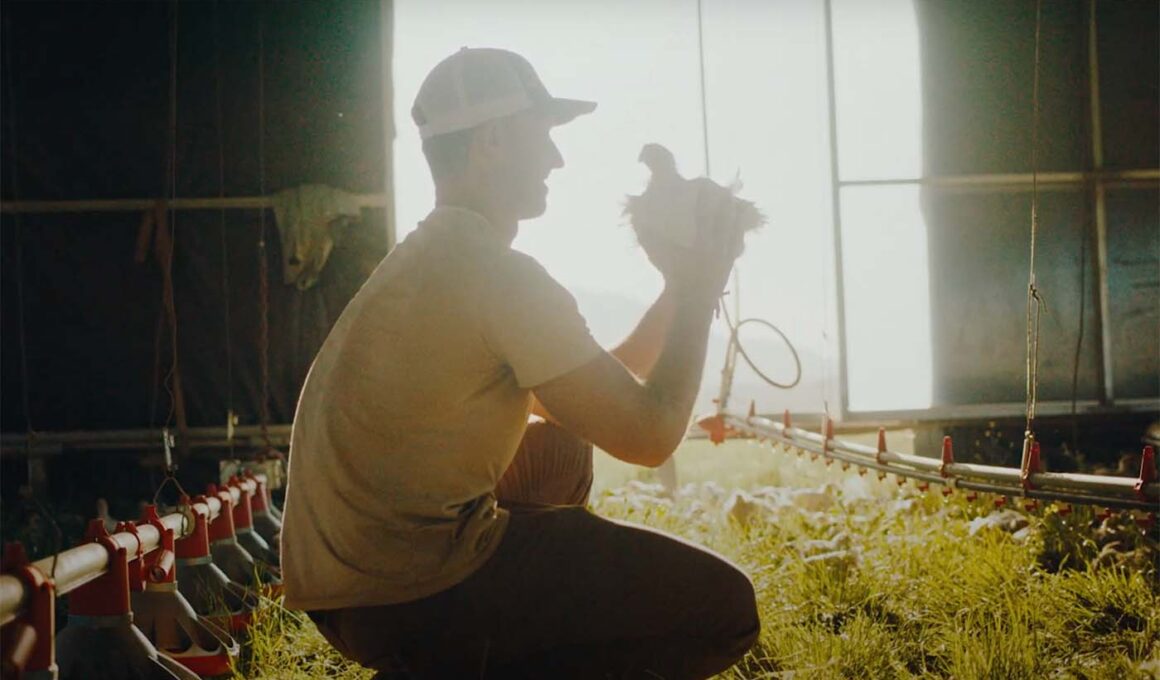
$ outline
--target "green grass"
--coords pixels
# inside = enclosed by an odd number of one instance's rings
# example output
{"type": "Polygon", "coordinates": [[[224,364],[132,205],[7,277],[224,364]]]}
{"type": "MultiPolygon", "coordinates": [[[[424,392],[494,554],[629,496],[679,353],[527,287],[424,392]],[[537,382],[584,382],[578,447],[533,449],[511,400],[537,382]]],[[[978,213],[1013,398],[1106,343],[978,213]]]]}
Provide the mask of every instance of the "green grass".
{"type": "MultiPolygon", "coordinates": [[[[677,454],[682,489],[670,499],[650,485],[651,471],[625,466],[603,456],[598,463],[593,506],[601,514],[651,525],[693,539],[733,559],[751,575],[758,593],[764,632],[755,650],[721,678],[998,678],[1160,678],[1160,560],[1155,531],[1146,537],[1130,518],[1116,516],[1101,524],[1087,507],[1065,515],[1050,509],[1027,514],[1028,528],[1018,533],[985,527],[972,534],[971,522],[994,511],[989,496],[969,503],[960,493],[949,497],[858,474],[750,442],[732,442],[720,447],[688,441],[677,454]]],[[[371,673],[343,662],[303,617],[271,605],[255,620],[250,651],[237,677],[256,678],[371,677],[371,673]]]]}

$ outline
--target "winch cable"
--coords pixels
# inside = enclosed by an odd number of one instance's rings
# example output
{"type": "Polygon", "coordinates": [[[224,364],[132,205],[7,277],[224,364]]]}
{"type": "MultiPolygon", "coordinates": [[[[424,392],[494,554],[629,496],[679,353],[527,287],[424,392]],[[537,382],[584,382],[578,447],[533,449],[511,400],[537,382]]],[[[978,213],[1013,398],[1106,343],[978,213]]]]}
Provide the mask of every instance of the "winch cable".
{"type": "MultiPolygon", "coordinates": [[[[234,423],[234,410],[233,395],[234,387],[231,332],[232,328],[229,248],[228,244],[225,207],[219,209],[219,225],[222,260],[222,278],[224,341],[226,381],[227,431],[231,436],[227,436],[230,458],[234,453],[234,439],[232,435],[234,423]]],[[[224,122],[222,103],[222,72],[219,39],[219,1],[214,0],[213,11],[213,38],[215,81],[216,127],[217,134],[218,188],[219,199],[225,199],[224,122]]]]}
{"type": "MultiPolygon", "coordinates": [[[[261,400],[259,406],[261,435],[266,449],[272,448],[269,432],[270,413],[269,408],[270,390],[269,363],[269,270],[267,240],[266,208],[262,207],[259,214],[258,266],[259,283],[260,329],[259,343],[261,378],[261,400]]],[[[262,197],[266,196],[265,140],[265,103],[264,70],[265,59],[264,44],[264,16],[259,5],[258,12],[258,150],[259,192],[262,197]]]]}
{"type": "Polygon", "coordinates": [[[1038,213],[1038,153],[1040,105],[1039,98],[1041,15],[1042,0],[1036,0],[1032,101],[1032,182],[1030,238],[1029,277],[1027,291],[1026,331],[1026,420],[1021,465],[1025,472],[1028,468],[1032,448],[1034,444],[1034,421],[1036,413],[1038,380],[1038,357],[1040,322],[1044,309],[1044,300],[1038,288],[1036,278],[1036,251],[1039,220],[1038,213]]]}

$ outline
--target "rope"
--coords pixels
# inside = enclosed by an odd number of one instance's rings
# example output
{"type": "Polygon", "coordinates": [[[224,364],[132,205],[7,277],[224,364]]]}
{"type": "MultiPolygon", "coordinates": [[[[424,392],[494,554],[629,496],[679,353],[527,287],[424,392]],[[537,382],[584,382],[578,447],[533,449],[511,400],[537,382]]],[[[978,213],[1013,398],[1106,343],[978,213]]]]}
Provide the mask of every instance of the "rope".
{"type": "MultiPolygon", "coordinates": [[[[220,208],[219,213],[219,226],[222,255],[222,280],[224,327],[224,341],[226,372],[227,430],[232,433],[234,415],[233,392],[234,385],[232,363],[231,320],[229,262],[229,252],[226,225],[225,208],[220,208]]],[[[224,128],[222,106],[222,79],[220,53],[220,46],[218,42],[219,24],[219,0],[214,0],[213,11],[213,37],[215,80],[216,124],[218,147],[218,198],[224,198],[225,163],[224,158],[224,128]]],[[[232,458],[234,449],[234,441],[231,435],[228,439],[229,450],[232,458]]]]}
{"type": "MultiPolygon", "coordinates": [[[[260,407],[260,427],[261,435],[267,448],[272,447],[268,429],[270,416],[269,411],[269,270],[266,236],[266,209],[261,209],[259,218],[260,232],[258,245],[259,267],[259,300],[261,312],[260,329],[261,398],[260,407]]],[[[259,90],[258,95],[259,192],[262,197],[266,195],[265,175],[264,60],[264,30],[263,15],[259,9],[258,22],[258,43],[259,51],[258,82],[259,90]]]]}
{"type": "Polygon", "coordinates": [[[1033,427],[1037,402],[1038,374],[1038,355],[1040,323],[1044,302],[1037,286],[1035,265],[1038,224],[1038,148],[1039,126],[1039,94],[1041,15],[1042,0],[1037,0],[1036,5],[1034,62],[1032,104],[1032,187],[1029,279],[1027,292],[1026,347],[1026,417],[1025,438],[1033,437],[1033,427]]]}

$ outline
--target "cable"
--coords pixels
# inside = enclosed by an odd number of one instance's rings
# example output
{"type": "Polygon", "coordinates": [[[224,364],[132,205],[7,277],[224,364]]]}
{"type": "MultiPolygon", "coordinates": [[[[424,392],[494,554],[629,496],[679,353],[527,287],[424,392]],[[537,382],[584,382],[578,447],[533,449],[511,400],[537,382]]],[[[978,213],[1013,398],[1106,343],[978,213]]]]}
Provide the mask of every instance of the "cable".
{"type": "MultiPolygon", "coordinates": [[[[261,397],[260,408],[260,423],[261,435],[268,450],[272,446],[268,430],[270,416],[269,409],[269,270],[266,236],[266,208],[261,208],[259,217],[260,231],[258,246],[260,307],[261,311],[260,328],[261,397]]],[[[259,192],[261,196],[266,196],[265,173],[265,122],[264,55],[264,31],[263,14],[259,5],[258,14],[258,48],[259,52],[258,75],[258,110],[259,192]]]]}
{"type": "Polygon", "coordinates": [[[1029,275],[1027,294],[1026,403],[1026,416],[1025,439],[1032,437],[1037,398],[1038,376],[1038,352],[1040,320],[1043,309],[1043,299],[1037,287],[1035,265],[1038,224],[1038,151],[1039,129],[1039,95],[1041,15],[1042,0],[1036,1],[1034,64],[1032,103],[1032,188],[1029,275]]]}
{"type": "MultiPolygon", "coordinates": [[[[222,277],[225,361],[226,375],[227,429],[232,432],[234,415],[233,394],[234,383],[232,363],[231,320],[229,263],[229,252],[226,225],[225,208],[220,208],[219,213],[219,226],[222,255],[222,277]]],[[[218,191],[219,199],[224,199],[224,179],[225,175],[224,150],[224,127],[222,107],[222,81],[219,36],[219,0],[214,0],[213,11],[213,38],[215,79],[216,124],[218,147],[218,191]]],[[[234,440],[232,436],[227,439],[231,458],[234,450],[234,440]]]]}

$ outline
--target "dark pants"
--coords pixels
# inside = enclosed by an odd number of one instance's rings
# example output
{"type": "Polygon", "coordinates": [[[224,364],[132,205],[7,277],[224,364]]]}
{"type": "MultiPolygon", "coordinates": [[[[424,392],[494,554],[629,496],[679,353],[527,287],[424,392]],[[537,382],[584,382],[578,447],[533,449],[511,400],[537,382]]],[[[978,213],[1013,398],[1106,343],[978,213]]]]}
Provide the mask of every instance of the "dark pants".
{"type": "Polygon", "coordinates": [[[753,588],[745,574],[721,556],[659,531],[598,517],[584,508],[592,480],[592,447],[551,424],[533,424],[496,492],[502,505],[511,511],[511,521],[495,555],[467,580],[445,591],[417,601],[394,605],[309,612],[323,634],[345,656],[382,672],[379,677],[466,678],[704,678],[724,670],[739,660],[758,638],[759,624],[753,588]]]}

